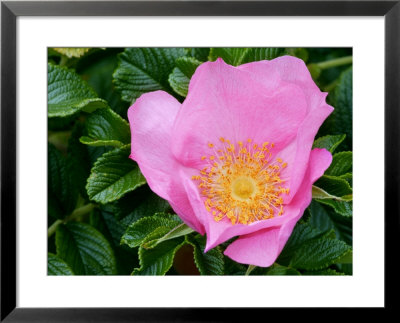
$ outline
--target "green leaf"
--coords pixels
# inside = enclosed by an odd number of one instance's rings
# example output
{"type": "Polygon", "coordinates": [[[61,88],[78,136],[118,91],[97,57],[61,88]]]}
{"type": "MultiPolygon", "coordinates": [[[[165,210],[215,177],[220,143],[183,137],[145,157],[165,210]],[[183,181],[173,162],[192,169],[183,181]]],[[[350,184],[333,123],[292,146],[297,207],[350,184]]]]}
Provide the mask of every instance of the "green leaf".
{"type": "Polygon", "coordinates": [[[199,48],[188,48],[188,54],[194,58],[200,61],[207,61],[209,56],[210,48],[205,47],[201,47],[199,48]]]}
{"type": "Polygon", "coordinates": [[[321,127],[321,133],[338,134],[346,134],[346,138],[342,144],[343,149],[351,151],[352,149],[352,68],[349,68],[342,73],[334,90],[328,95],[327,100],[330,105],[332,105],[335,109],[321,127]]]}
{"type": "Polygon", "coordinates": [[[343,196],[344,197],[339,197],[332,195],[328,193],[324,190],[318,187],[313,185],[312,188],[312,198],[317,199],[332,199],[340,201],[351,201],[352,199],[352,194],[343,196]]]}
{"type": "Polygon", "coordinates": [[[121,238],[125,231],[126,227],[118,221],[113,213],[110,212],[109,204],[101,206],[101,212],[92,213],[98,217],[91,217],[91,224],[102,233],[103,233],[108,240],[113,242],[113,246],[119,247],[121,238]],[[97,224],[92,223],[97,221],[97,224]]]}
{"type": "Polygon", "coordinates": [[[302,48],[285,48],[284,50],[284,54],[297,57],[298,58],[302,59],[305,63],[308,61],[309,55],[308,49],[302,48]]]}
{"type": "Polygon", "coordinates": [[[324,233],[309,225],[311,224],[305,223],[297,223],[293,231],[284,248],[276,261],[281,265],[288,265],[291,259],[294,255],[298,249],[300,247],[306,242],[311,240],[315,238],[321,237],[324,233]]]}
{"type": "Polygon", "coordinates": [[[90,199],[103,204],[117,200],[126,193],[134,190],[138,187],[144,185],[146,181],[135,162],[129,159],[130,149],[130,145],[124,147],[115,149],[106,153],[96,161],[91,171],[91,174],[88,180],[86,188],[90,199]]]}
{"type": "Polygon", "coordinates": [[[302,275],[296,269],[283,266],[280,265],[275,263],[269,268],[266,274],[267,275],[302,275]]]}
{"type": "Polygon", "coordinates": [[[182,56],[186,56],[186,51],[182,48],[127,48],[124,52],[119,55],[119,64],[113,76],[115,85],[121,94],[123,100],[131,103],[144,93],[159,90],[164,90],[170,92],[170,87],[168,81],[169,75],[175,66],[176,59],[182,56]]]}
{"type": "Polygon", "coordinates": [[[117,140],[99,140],[91,138],[87,136],[83,136],[80,138],[80,142],[83,144],[91,146],[105,146],[120,147],[124,145],[125,144],[117,140]]]}
{"type": "Polygon", "coordinates": [[[90,174],[91,164],[88,152],[87,147],[80,142],[79,139],[83,134],[84,129],[84,125],[80,123],[76,123],[73,129],[70,137],[68,142],[67,159],[67,163],[71,180],[77,188],[82,197],[87,198],[87,194],[85,186],[88,178],[90,174]]]}
{"type": "Polygon", "coordinates": [[[335,212],[343,216],[348,217],[352,217],[352,202],[340,201],[329,199],[316,199],[319,203],[327,205],[331,207],[335,210],[335,212]]]}
{"type": "Polygon", "coordinates": [[[202,64],[202,62],[192,57],[181,57],[176,60],[176,68],[178,68],[182,73],[183,74],[190,79],[196,70],[198,66],[202,64]]]}
{"type": "Polygon", "coordinates": [[[309,224],[313,227],[321,231],[325,232],[334,229],[337,238],[342,240],[346,242],[347,244],[352,245],[352,217],[344,217],[336,213],[331,209],[315,201],[312,201],[308,209],[310,210],[311,216],[309,220],[309,224]]]}
{"type": "MultiPolygon", "coordinates": [[[[174,257],[176,253],[185,243],[184,237],[179,237],[179,238],[168,240],[158,244],[155,248],[147,249],[139,246],[139,252],[140,268],[136,268],[131,275],[164,275],[172,266],[174,257]]],[[[166,232],[162,230],[154,230],[154,232],[147,236],[143,243],[147,241],[154,240],[160,238],[166,232]]],[[[166,229],[162,227],[161,227],[161,229],[166,229]]]]}
{"type": "Polygon", "coordinates": [[[303,275],[308,275],[319,276],[323,275],[324,276],[338,276],[336,275],[342,276],[346,274],[339,272],[338,272],[335,270],[328,268],[327,269],[314,271],[307,271],[303,272],[303,275]]]}
{"type": "Polygon", "coordinates": [[[255,61],[268,60],[275,58],[284,54],[284,48],[211,48],[209,56],[209,60],[214,61],[219,57],[223,59],[225,63],[236,66],[246,63],[255,61]]]}
{"type": "Polygon", "coordinates": [[[48,211],[49,215],[59,219],[63,218],[71,213],[75,207],[78,195],[77,189],[76,188],[69,173],[69,169],[67,166],[67,160],[51,143],[48,146],[48,211]]]}
{"type": "Polygon", "coordinates": [[[117,271],[119,275],[130,275],[133,268],[139,267],[139,261],[137,253],[138,249],[131,249],[125,245],[120,245],[121,238],[125,231],[125,227],[117,220],[114,214],[109,212],[109,204],[105,206],[101,206],[101,209],[95,209],[90,215],[90,224],[96,229],[101,232],[110,243],[114,251],[117,267],[117,271]]]}
{"type": "Polygon", "coordinates": [[[327,135],[319,138],[314,141],[312,149],[313,148],[324,148],[333,153],[335,150],[339,145],[346,138],[346,134],[341,134],[343,135],[327,135]]]}
{"type": "Polygon", "coordinates": [[[72,222],[58,226],[56,233],[56,242],[57,256],[67,262],[71,267],[76,275],[112,275],[116,274],[116,264],[113,251],[109,243],[100,232],[89,225],[84,223],[72,222]]]}
{"type": "Polygon", "coordinates": [[[166,213],[172,210],[168,202],[161,198],[150,190],[150,189],[146,184],[140,188],[134,191],[127,194],[117,201],[110,204],[112,211],[122,224],[127,227],[134,222],[144,217],[148,216],[152,216],[157,213],[166,213]]]}
{"type": "Polygon", "coordinates": [[[138,266],[139,261],[137,255],[137,249],[132,249],[125,245],[121,245],[120,242],[121,238],[125,231],[126,227],[120,223],[120,222],[111,211],[110,204],[105,204],[107,205],[102,205],[95,209],[90,215],[90,219],[89,224],[102,233],[104,236],[110,243],[114,251],[117,263],[118,273],[121,274],[119,266],[121,262],[126,263],[134,263],[134,264],[125,269],[125,274],[131,275],[132,269],[138,266]],[[125,254],[130,256],[130,259],[120,259],[119,257],[121,253],[125,254]]]}
{"type": "Polygon", "coordinates": [[[318,187],[322,189],[329,194],[338,197],[345,197],[345,201],[349,199],[348,195],[352,195],[352,190],[348,182],[345,180],[341,178],[333,176],[328,175],[324,175],[318,179],[315,183],[314,186],[318,187]]]}
{"type": "Polygon", "coordinates": [[[144,217],[130,225],[121,239],[121,244],[126,244],[132,248],[141,245],[144,240],[150,241],[152,240],[145,239],[158,228],[161,227],[166,228],[168,233],[172,229],[182,224],[180,220],[169,215],[164,214],[160,214],[155,216],[144,217]]]}
{"type": "Polygon", "coordinates": [[[126,118],[129,104],[121,100],[119,92],[117,92],[113,84],[113,74],[118,65],[118,61],[117,54],[124,50],[120,48],[107,48],[107,49],[99,51],[84,57],[77,62],[77,72],[94,89],[100,98],[104,99],[113,110],[118,113],[121,117],[126,118]]]}
{"type": "Polygon", "coordinates": [[[58,276],[63,275],[74,275],[73,271],[72,270],[67,263],[55,255],[51,253],[48,253],[48,267],[47,274],[50,275],[54,275],[58,276]]]}
{"type": "Polygon", "coordinates": [[[345,174],[338,176],[341,178],[346,180],[350,182],[351,185],[352,177],[352,173],[345,173],[345,174]]]}
{"type": "Polygon", "coordinates": [[[285,50],[284,48],[250,48],[245,57],[242,63],[246,63],[256,61],[267,60],[271,60],[280,56],[284,54],[285,50]]]}
{"type": "Polygon", "coordinates": [[[87,116],[86,125],[88,136],[84,136],[79,139],[84,144],[95,146],[104,146],[109,145],[119,147],[130,143],[130,131],[129,124],[116,113],[109,109],[100,109],[87,116]]]}
{"type": "Polygon", "coordinates": [[[218,246],[210,250],[206,253],[204,253],[206,242],[206,237],[198,234],[194,236],[192,235],[186,235],[186,240],[189,244],[193,246],[194,250],[193,252],[194,256],[195,263],[201,275],[224,275],[224,257],[221,250],[218,246]]]}
{"type": "Polygon", "coordinates": [[[174,91],[180,95],[186,97],[188,90],[190,80],[192,76],[197,68],[201,63],[201,62],[192,57],[181,57],[176,60],[176,66],[173,71],[169,76],[169,80],[168,78],[169,83],[174,91]]]}
{"type": "Polygon", "coordinates": [[[59,117],[49,118],[47,119],[48,123],[48,131],[66,131],[70,130],[72,126],[76,119],[76,115],[69,115],[71,116],[63,117],[59,117]]]}
{"type": "Polygon", "coordinates": [[[48,64],[48,117],[63,117],[72,115],[81,110],[89,113],[99,108],[103,108],[107,106],[107,102],[97,97],[95,91],[73,71],[56,65],[48,64]]]}
{"type": "Polygon", "coordinates": [[[237,261],[234,261],[228,257],[225,256],[224,259],[224,271],[225,275],[241,275],[241,276],[245,275],[245,273],[247,268],[248,267],[244,265],[236,262],[237,261]]]}
{"type": "Polygon", "coordinates": [[[320,76],[322,71],[320,67],[316,64],[308,64],[307,67],[310,73],[313,80],[316,81],[320,76]]]}
{"type": "Polygon", "coordinates": [[[351,172],[352,168],[352,152],[350,151],[343,151],[345,152],[340,152],[333,155],[333,159],[331,164],[327,170],[325,171],[325,175],[338,176],[351,172]]]}
{"type": "Polygon", "coordinates": [[[302,244],[296,251],[290,262],[290,266],[297,269],[314,270],[322,269],[327,267],[336,262],[348,252],[352,249],[344,242],[336,239],[319,238],[317,239],[313,239],[302,244]]]}
{"type": "Polygon", "coordinates": [[[223,48],[220,47],[216,48],[211,48],[209,56],[209,60],[214,61],[218,58],[223,58],[224,62],[231,65],[236,66],[240,65],[244,61],[246,56],[250,49],[251,48],[223,48]]]}
{"type": "Polygon", "coordinates": [[[351,249],[349,252],[348,252],[336,261],[338,262],[336,263],[343,264],[352,264],[353,262],[353,253],[351,249]]]}
{"type": "Polygon", "coordinates": [[[96,161],[106,153],[110,152],[115,149],[115,147],[109,146],[93,146],[85,145],[80,142],[80,137],[79,139],[79,143],[87,149],[90,162],[90,171],[96,161]]]}
{"type": "Polygon", "coordinates": [[[339,272],[339,273],[343,273],[345,275],[352,275],[353,273],[353,265],[351,264],[344,264],[339,263],[335,264],[335,266],[339,272]]]}
{"type": "Polygon", "coordinates": [[[143,247],[147,249],[153,248],[160,243],[168,240],[187,235],[195,231],[184,223],[181,223],[172,228],[168,228],[168,231],[160,238],[158,238],[154,240],[149,241],[143,244],[143,247]]]}

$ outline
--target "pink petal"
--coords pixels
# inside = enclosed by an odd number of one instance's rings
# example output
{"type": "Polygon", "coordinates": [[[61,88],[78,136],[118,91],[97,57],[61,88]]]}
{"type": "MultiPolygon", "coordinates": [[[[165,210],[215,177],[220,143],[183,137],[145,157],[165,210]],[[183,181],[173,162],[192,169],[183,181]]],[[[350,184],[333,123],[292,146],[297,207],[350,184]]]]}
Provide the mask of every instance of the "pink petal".
{"type": "Polygon", "coordinates": [[[207,143],[218,143],[219,138],[223,137],[233,142],[244,141],[250,138],[256,143],[261,144],[266,141],[275,143],[276,150],[281,149],[294,139],[298,128],[306,115],[307,103],[303,92],[296,84],[290,84],[279,79],[277,73],[271,73],[272,80],[267,85],[259,82],[248,72],[226,64],[221,59],[214,62],[208,62],[199,66],[192,78],[189,89],[189,93],[178,114],[173,129],[173,152],[177,159],[186,166],[197,168],[202,166],[201,158],[207,150],[207,143]]]}
{"type": "Polygon", "coordinates": [[[295,225],[303,214],[306,207],[310,204],[312,196],[311,191],[311,186],[318,178],[322,176],[324,172],[329,166],[332,160],[332,156],[326,149],[314,149],[311,153],[306,174],[300,188],[289,206],[297,208],[298,213],[288,217],[286,222],[281,225],[244,235],[229,245],[224,254],[236,261],[242,263],[265,267],[272,265],[282,250],[292,232],[295,225]]]}
{"type": "Polygon", "coordinates": [[[288,179],[285,185],[290,188],[290,192],[288,196],[285,196],[284,203],[290,203],[291,199],[294,197],[298,190],[302,181],[307,168],[310,152],[315,137],[322,123],[329,115],[333,111],[333,107],[325,103],[326,92],[324,93],[318,106],[311,111],[300,126],[296,137],[290,144],[280,151],[277,155],[285,161],[289,166],[281,172],[282,177],[288,179]]]}
{"type": "Polygon", "coordinates": [[[240,69],[247,71],[255,76],[259,82],[269,86],[271,73],[277,73],[280,79],[286,82],[298,85],[303,91],[306,96],[308,102],[307,113],[311,111],[315,106],[314,102],[318,102],[323,93],[321,92],[312,79],[311,75],[304,61],[298,58],[291,56],[282,56],[269,61],[253,62],[239,66],[240,69]]]}
{"type": "Polygon", "coordinates": [[[281,173],[282,177],[289,178],[284,187],[290,187],[290,194],[284,197],[284,202],[288,204],[295,194],[303,178],[306,168],[312,143],[319,128],[327,117],[333,110],[332,106],[327,105],[325,101],[327,94],[320,91],[313,80],[307,67],[302,60],[291,56],[284,56],[268,61],[254,62],[238,66],[241,70],[249,72],[263,84],[268,88],[271,82],[270,77],[271,73],[276,73],[284,81],[298,85],[304,93],[307,103],[307,115],[298,130],[297,137],[281,151],[274,154],[274,156],[278,156],[288,163],[288,167],[281,173]]]}
{"type": "Polygon", "coordinates": [[[175,98],[163,91],[157,91],[144,94],[139,98],[135,102],[128,110],[128,117],[131,129],[131,158],[137,162],[143,175],[146,179],[148,184],[153,191],[164,199],[168,200],[175,211],[189,226],[200,233],[204,233],[204,229],[197,219],[191,207],[184,189],[176,174],[182,166],[176,161],[171,152],[171,148],[172,140],[171,136],[173,123],[181,105],[175,98]]]}
{"type": "Polygon", "coordinates": [[[265,229],[246,235],[242,236],[229,245],[224,254],[237,262],[252,265],[263,267],[268,267],[272,265],[277,257],[278,253],[278,247],[280,227],[274,227],[265,229]]]}

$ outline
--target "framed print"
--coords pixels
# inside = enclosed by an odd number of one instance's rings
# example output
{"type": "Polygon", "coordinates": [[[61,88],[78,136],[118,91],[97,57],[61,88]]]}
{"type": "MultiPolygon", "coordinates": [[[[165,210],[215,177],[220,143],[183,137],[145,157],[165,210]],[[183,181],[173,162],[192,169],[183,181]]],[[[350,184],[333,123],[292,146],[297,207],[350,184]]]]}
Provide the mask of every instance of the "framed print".
{"type": "Polygon", "coordinates": [[[391,308],[395,305],[389,294],[395,280],[390,271],[398,232],[398,153],[400,4],[396,1],[153,1],[34,2],[6,1],[2,2],[1,103],[1,320],[8,322],[37,320],[57,322],[104,321],[234,321],[239,313],[263,315],[271,308],[330,307],[391,308]]]}

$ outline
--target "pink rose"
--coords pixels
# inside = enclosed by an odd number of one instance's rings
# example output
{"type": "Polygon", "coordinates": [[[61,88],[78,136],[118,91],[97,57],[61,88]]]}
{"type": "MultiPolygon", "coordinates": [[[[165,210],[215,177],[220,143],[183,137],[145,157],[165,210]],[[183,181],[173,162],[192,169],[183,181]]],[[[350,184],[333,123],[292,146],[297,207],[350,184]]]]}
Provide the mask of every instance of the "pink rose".
{"type": "Polygon", "coordinates": [[[199,233],[207,235],[206,251],[234,237],[239,237],[226,248],[225,255],[240,263],[266,267],[274,263],[288,239],[295,225],[311,201],[312,184],[322,175],[332,161],[332,155],[325,149],[311,149],[316,133],[323,122],[334,109],[326,103],[327,93],[322,93],[313,81],[303,61],[294,57],[285,56],[269,61],[254,62],[235,67],[227,65],[221,58],[214,62],[207,62],[198,67],[190,82],[188,95],[182,104],[166,92],[160,91],[143,94],[129,109],[128,114],[131,130],[131,158],[137,162],[151,189],[169,202],[174,210],[186,224],[199,233]]]}

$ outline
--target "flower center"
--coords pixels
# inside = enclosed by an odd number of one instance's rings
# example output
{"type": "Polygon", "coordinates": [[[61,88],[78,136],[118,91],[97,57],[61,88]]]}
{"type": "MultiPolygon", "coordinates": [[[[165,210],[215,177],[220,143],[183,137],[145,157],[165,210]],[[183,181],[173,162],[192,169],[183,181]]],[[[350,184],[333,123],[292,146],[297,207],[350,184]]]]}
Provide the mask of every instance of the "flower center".
{"type": "Polygon", "coordinates": [[[236,179],[235,179],[232,184],[232,197],[238,200],[246,200],[255,193],[256,189],[256,185],[253,179],[248,177],[240,177],[236,179]]]}
{"type": "Polygon", "coordinates": [[[272,159],[273,143],[265,142],[261,145],[254,143],[250,138],[245,142],[240,141],[234,144],[225,138],[221,138],[217,148],[212,142],[207,145],[213,152],[200,158],[208,165],[201,170],[199,175],[195,175],[191,178],[197,181],[206,209],[213,216],[215,221],[219,221],[226,217],[233,223],[249,224],[253,222],[272,218],[276,215],[280,216],[284,213],[282,193],[288,194],[290,189],[280,186],[286,181],[280,178],[281,172],[287,165],[281,158],[272,159]]]}

